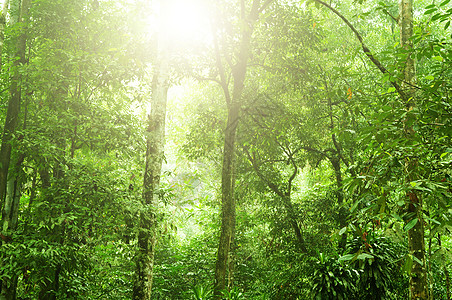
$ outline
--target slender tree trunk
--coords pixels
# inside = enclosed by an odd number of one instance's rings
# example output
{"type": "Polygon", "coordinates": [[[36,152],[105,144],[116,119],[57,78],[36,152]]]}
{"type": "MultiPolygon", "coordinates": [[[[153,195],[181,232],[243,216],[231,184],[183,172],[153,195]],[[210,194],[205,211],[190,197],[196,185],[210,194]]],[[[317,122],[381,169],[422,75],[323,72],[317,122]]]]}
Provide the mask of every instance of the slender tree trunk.
{"type": "Polygon", "coordinates": [[[148,124],[146,134],[147,147],[146,152],[142,202],[143,208],[140,214],[140,219],[138,237],[138,249],[135,260],[136,264],[136,268],[134,277],[133,300],[147,300],[151,299],[155,245],[156,241],[156,226],[155,209],[158,199],[156,194],[158,190],[164,154],[165,136],[165,121],[166,115],[167,93],[169,86],[169,67],[167,41],[161,36],[159,40],[159,46],[158,62],[153,76],[151,104],[151,111],[148,117],[148,124]]]}
{"type": "MultiPolygon", "coordinates": [[[[12,148],[12,144],[11,144],[15,132],[19,117],[21,96],[21,76],[18,69],[21,64],[25,63],[26,43],[26,30],[24,27],[21,33],[17,39],[16,44],[16,52],[14,56],[18,58],[14,62],[14,74],[11,81],[10,92],[11,96],[8,103],[7,111],[0,150],[0,208],[3,207],[8,177],[8,172],[12,148]]],[[[28,12],[28,10],[31,4],[31,0],[23,0],[21,3],[21,8],[19,14],[19,21],[23,23],[28,12]]]]}
{"type": "MultiPolygon", "coordinates": [[[[429,299],[427,270],[425,254],[424,223],[422,209],[423,205],[422,198],[418,191],[412,190],[407,193],[408,211],[417,221],[416,225],[408,231],[408,243],[410,255],[414,258],[413,264],[410,276],[410,299],[429,299]]],[[[400,0],[399,5],[399,16],[400,38],[401,46],[408,52],[403,73],[403,80],[401,86],[407,96],[405,100],[407,111],[411,111],[416,103],[416,98],[414,86],[415,80],[415,61],[409,53],[413,48],[411,39],[413,35],[413,0],[400,0]]],[[[406,164],[406,171],[408,183],[417,179],[416,174],[418,162],[416,158],[412,157],[407,159],[406,164]]],[[[405,133],[407,139],[413,139],[415,133],[411,125],[406,125],[404,129],[405,133]]]]}
{"type": "MultiPolygon", "coordinates": [[[[10,92],[11,96],[8,102],[7,110],[0,151],[0,208],[2,212],[2,226],[1,228],[3,235],[8,236],[9,232],[16,229],[18,214],[18,210],[20,195],[20,183],[16,181],[16,177],[8,178],[8,173],[11,159],[12,143],[19,117],[21,97],[21,76],[18,69],[20,65],[25,63],[26,43],[26,29],[24,26],[15,42],[15,57],[18,57],[14,62],[13,67],[14,73],[11,79],[10,92]],[[6,192],[9,184],[9,192],[7,200],[6,198],[6,192]]],[[[13,276],[10,280],[6,279],[1,282],[0,299],[14,299],[16,296],[17,277],[13,276]]],[[[19,22],[25,22],[28,11],[31,4],[31,0],[23,0],[16,3],[21,5],[17,17],[19,22]]],[[[1,264],[4,264],[3,255],[0,254],[1,264]]],[[[0,34],[3,44],[3,30],[0,34]]],[[[3,24],[0,24],[4,30],[4,20],[2,19],[3,24]]],[[[19,167],[15,170],[20,169],[20,161],[19,167]]],[[[6,13],[6,10],[2,15],[6,13]]]]}
{"type": "Polygon", "coordinates": [[[226,276],[229,259],[229,252],[231,248],[235,232],[235,222],[236,218],[235,209],[234,186],[233,176],[234,168],[234,163],[236,132],[238,122],[240,105],[236,103],[229,111],[224,146],[222,177],[222,207],[221,230],[215,273],[215,289],[218,296],[220,291],[226,288],[226,276]]]}
{"type": "MultiPolygon", "coordinates": [[[[21,170],[23,158],[25,156],[21,156],[15,165],[14,172],[14,177],[8,180],[7,187],[7,192],[5,204],[2,214],[2,231],[5,236],[7,236],[14,232],[17,228],[19,207],[23,177],[22,170],[21,170]]],[[[18,280],[18,276],[15,274],[10,274],[11,278],[2,282],[1,285],[0,299],[15,300],[18,280]]]]}
{"type": "Polygon", "coordinates": [[[225,133],[223,152],[222,185],[222,206],[221,229],[215,272],[214,294],[216,298],[220,298],[222,290],[226,288],[227,269],[228,269],[231,247],[233,243],[235,233],[236,215],[235,211],[236,207],[234,195],[234,176],[235,168],[234,164],[236,141],[236,135],[241,107],[243,91],[247,68],[247,64],[251,53],[250,49],[253,27],[257,20],[261,9],[259,0],[254,0],[249,15],[246,16],[244,1],[242,2],[241,39],[237,61],[232,70],[232,75],[234,80],[232,92],[232,96],[229,95],[228,84],[224,78],[222,62],[220,60],[219,51],[217,47],[217,62],[220,72],[222,86],[228,106],[228,118],[225,133]]]}
{"type": "Polygon", "coordinates": [[[285,195],[282,199],[286,210],[287,216],[288,219],[291,226],[294,231],[297,242],[297,246],[300,251],[306,254],[307,250],[305,243],[300,227],[297,221],[290,194],[289,195],[285,195]]]}

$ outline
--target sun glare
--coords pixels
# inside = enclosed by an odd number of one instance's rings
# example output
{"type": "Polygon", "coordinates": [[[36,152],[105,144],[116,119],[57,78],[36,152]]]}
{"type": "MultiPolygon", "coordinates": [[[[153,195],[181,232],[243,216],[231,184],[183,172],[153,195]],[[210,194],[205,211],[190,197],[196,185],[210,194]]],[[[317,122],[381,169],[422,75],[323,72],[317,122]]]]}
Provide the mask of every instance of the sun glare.
{"type": "Polygon", "coordinates": [[[161,24],[160,33],[166,35],[169,39],[178,41],[179,42],[184,42],[207,41],[209,34],[209,17],[207,9],[200,0],[172,0],[168,1],[164,1],[164,6],[161,12],[161,24]]]}

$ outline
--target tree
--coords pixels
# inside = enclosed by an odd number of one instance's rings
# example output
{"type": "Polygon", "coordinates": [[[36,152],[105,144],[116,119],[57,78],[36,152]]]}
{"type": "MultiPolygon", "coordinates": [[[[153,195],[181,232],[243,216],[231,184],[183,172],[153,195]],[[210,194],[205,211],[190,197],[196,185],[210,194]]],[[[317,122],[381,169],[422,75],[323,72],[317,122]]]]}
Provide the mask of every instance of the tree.
{"type": "MultiPolygon", "coordinates": [[[[0,151],[0,209],[2,210],[1,231],[3,236],[9,236],[12,231],[16,230],[18,217],[21,183],[17,180],[22,180],[21,167],[23,160],[22,154],[14,164],[14,173],[9,172],[11,157],[12,146],[19,117],[22,94],[23,83],[20,68],[25,62],[27,37],[26,26],[29,9],[31,5],[31,0],[16,1],[15,6],[19,7],[17,16],[13,15],[12,20],[17,18],[20,28],[20,34],[16,39],[14,47],[15,51],[13,67],[14,69],[11,81],[10,92],[11,96],[8,102],[7,110],[0,151]],[[9,190],[7,194],[7,187],[9,190]]],[[[16,294],[17,276],[14,276],[11,281],[6,280],[2,280],[0,291],[0,297],[7,299],[14,299],[16,294]]],[[[2,11],[2,22],[4,22],[4,17],[7,13],[2,11]]],[[[2,29],[2,43],[3,45],[3,27],[2,29]]],[[[2,239],[1,244],[7,242],[2,239]]],[[[7,9],[7,1],[4,8],[7,9]]],[[[0,265],[5,263],[3,260],[0,265]]],[[[0,257],[1,260],[6,258],[0,257]]]]}
{"type": "MultiPolygon", "coordinates": [[[[414,260],[410,276],[410,299],[429,299],[428,280],[428,273],[426,264],[425,253],[423,206],[422,195],[416,190],[407,191],[407,207],[408,213],[412,215],[412,219],[408,220],[411,224],[415,222],[414,226],[408,230],[408,239],[409,251],[414,260]]],[[[402,82],[401,86],[405,94],[404,100],[407,112],[411,112],[416,104],[417,100],[415,85],[415,64],[413,56],[413,45],[412,41],[413,35],[413,0],[399,0],[399,7],[400,45],[407,52],[404,64],[402,82]]],[[[419,175],[417,168],[418,162],[415,156],[406,158],[406,166],[407,180],[409,184],[417,179],[419,175]]],[[[415,132],[411,125],[412,120],[407,120],[404,127],[405,136],[409,141],[414,138],[415,132]]]]}
{"type": "MultiPolygon", "coordinates": [[[[227,57],[231,54],[221,52],[217,36],[214,37],[215,41],[216,64],[220,78],[219,82],[223,91],[228,111],[223,150],[222,187],[221,229],[217,260],[215,271],[215,294],[217,298],[221,296],[220,292],[226,288],[226,275],[229,263],[231,248],[234,242],[235,222],[236,223],[234,189],[235,174],[234,160],[236,144],[236,136],[242,102],[242,98],[248,64],[251,54],[251,42],[254,27],[257,23],[259,16],[273,0],[268,0],[261,4],[261,0],[254,0],[248,13],[245,1],[241,1],[239,24],[240,24],[240,41],[238,47],[238,53],[234,64],[230,65],[232,74],[233,84],[231,89],[229,85],[229,80],[226,76],[224,63],[221,55],[224,54],[226,62],[231,60],[227,57]]],[[[218,35],[215,31],[213,35],[218,35]]]]}
{"type": "MultiPolygon", "coordinates": [[[[167,100],[167,96],[169,85],[169,59],[168,55],[169,47],[169,42],[163,31],[164,21],[160,19],[161,25],[160,32],[158,34],[157,57],[152,81],[151,102],[151,110],[148,116],[146,134],[146,149],[142,204],[143,208],[140,214],[140,219],[138,237],[138,249],[136,259],[136,269],[134,283],[133,299],[140,300],[151,299],[153,270],[156,236],[156,209],[157,205],[162,164],[164,159],[165,133],[165,125],[167,100]]],[[[165,4],[162,0],[161,14],[165,15],[165,4]]]]}

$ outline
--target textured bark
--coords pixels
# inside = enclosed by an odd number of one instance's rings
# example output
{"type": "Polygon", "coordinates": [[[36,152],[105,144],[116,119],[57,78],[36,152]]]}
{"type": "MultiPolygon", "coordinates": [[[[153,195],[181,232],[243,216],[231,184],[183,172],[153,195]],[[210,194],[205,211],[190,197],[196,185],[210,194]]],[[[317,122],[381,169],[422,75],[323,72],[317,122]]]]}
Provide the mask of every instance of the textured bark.
{"type": "Polygon", "coordinates": [[[223,164],[222,175],[222,207],[221,230],[215,273],[215,290],[217,295],[226,288],[226,276],[229,260],[229,252],[231,249],[235,232],[235,223],[236,219],[235,210],[234,185],[233,176],[234,168],[234,163],[236,132],[238,122],[240,105],[235,103],[232,108],[229,110],[227,126],[225,135],[223,164]]]}
{"type": "MultiPolygon", "coordinates": [[[[415,258],[411,269],[409,286],[410,288],[410,299],[429,299],[428,284],[428,275],[425,256],[424,223],[422,209],[423,205],[422,198],[418,191],[412,190],[407,193],[408,211],[413,217],[418,219],[416,225],[408,231],[408,239],[409,253],[415,258]]],[[[413,46],[411,40],[413,33],[413,0],[400,0],[399,5],[399,21],[400,39],[401,45],[408,53],[403,71],[403,75],[402,88],[407,96],[405,100],[407,111],[411,111],[416,103],[414,86],[415,80],[415,64],[414,60],[409,53],[413,46]]],[[[418,162],[416,158],[407,158],[406,165],[407,183],[417,179],[416,174],[418,162]]],[[[412,139],[415,134],[413,128],[405,122],[405,135],[407,139],[412,139]]]]}
{"type": "Polygon", "coordinates": [[[247,68],[247,64],[251,54],[250,47],[254,24],[255,24],[262,9],[272,1],[267,1],[261,8],[259,0],[254,0],[249,15],[246,15],[244,2],[242,1],[241,39],[238,53],[237,62],[232,68],[232,75],[234,80],[232,93],[229,93],[229,87],[223,72],[224,68],[221,61],[218,45],[216,43],[217,62],[217,66],[220,72],[220,78],[226,101],[228,105],[228,118],[225,133],[223,152],[222,185],[222,206],[221,229],[215,272],[214,293],[216,298],[221,298],[221,291],[226,288],[226,275],[230,261],[230,253],[234,238],[236,218],[235,209],[234,186],[234,174],[235,170],[234,163],[235,150],[237,126],[238,126],[242,100],[242,96],[247,68]]]}
{"type": "MultiPolygon", "coordinates": [[[[21,64],[25,63],[26,43],[26,28],[23,26],[19,35],[14,43],[15,49],[15,60],[13,64],[14,73],[11,79],[10,92],[10,96],[8,104],[0,151],[0,207],[2,214],[1,230],[3,235],[7,236],[16,229],[18,217],[21,180],[19,174],[23,157],[19,159],[15,167],[15,172],[17,176],[9,176],[9,169],[11,158],[12,144],[19,118],[21,97],[21,76],[18,69],[21,64]],[[6,196],[7,186],[9,190],[6,196]]],[[[16,299],[17,276],[13,275],[10,279],[5,279],[1,283],[0,299],[16,299]]],[[[31,0],[22,0],[14,3],[21,6],[17,12],[17,16],[12,16],[12,21],[16,17],[19,22],[25,22],[26,17],[31,4],[31,0]]],[[[3,10],[1,22],[1,43],[0,47],[2,50],[3,44],[3,32],[5,24],[4,16],[6,16],[6,11],[3,10]]],[[[5,263],[0,255],[1,264],[5,263]]],[[[8,0],[5,4],[4,10],[8,5],[8,0]]]]}
{"type": "MultiPolygon", "coordinates": [[[[17,174],[18,175],[8,180],[7,187],[7,192],[5,204],[4,208],[2,212],[2,233],[6,236],[8,236],[17,229],[18,216],[21,193],[22,179],[23,177],[17,174]]],[[[18,277],[16,274],[12,274],[10,280],[4,280],[1,285],[0,299],[12,300],[16,299],[18,277]]],[[[19,174],[21,168],[22,160],[16,164],[15,171],[19,174]]]]}
{"type": "Polygon", "coordinates": [[[133,300],[147,300],[151,299],[155,245],[156,241],[156,227],[155,208],[158,200],[156,193],[159,187],[160,177],[164,154],[165,136],[165,121],[166,115],[167,93],[169,85],[169,80],[167,42],[160,36],[159,45],[158,64],[155,69],[152,84],[151,111],[148,117],[148,124],[146,132],[146,140],[147,144],[143,188],[142,202],[143,208],[140,214],[140,219],[138,237],[138,249],[135,260],[136,266],[134,277],[133,300]]]}
{"type": "MultiPolygon", "coordinates": [[[[7,113],[3,133],[0,151],[0,208],[3,208],[4,202],[8,177],[8,171],[10,163],[13,136],[15,132],[19,117],[21,96],[21,83],[20,85],[21,78],[20,73],[17,69],[21,64],[25,63],[26,43],[26,29],[22,27],[22,31],[16,42],[16,50],[15,57],[18,57],[14,62],[15,71],[11,81],[10,92],[11,96],[8,102],[7,113]]],[[[19,20],[23,22],[27,14],[32,0],[23,0],[21,3],[21,7],[19,20]]]]}

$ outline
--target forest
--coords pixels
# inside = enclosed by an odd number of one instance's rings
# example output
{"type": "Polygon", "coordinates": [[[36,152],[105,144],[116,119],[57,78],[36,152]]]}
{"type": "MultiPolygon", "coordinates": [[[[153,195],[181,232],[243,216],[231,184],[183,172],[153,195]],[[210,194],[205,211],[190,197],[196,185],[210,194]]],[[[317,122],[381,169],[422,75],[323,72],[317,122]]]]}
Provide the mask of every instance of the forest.
{"type": "Polygon", "coordinates": [[[17,0],[0,0],[0,211],[0,300],[114,299],[237,299],[279,300],[326,299],[451,299],[452,245],[452,2],[448,0],[17,0]]]}

